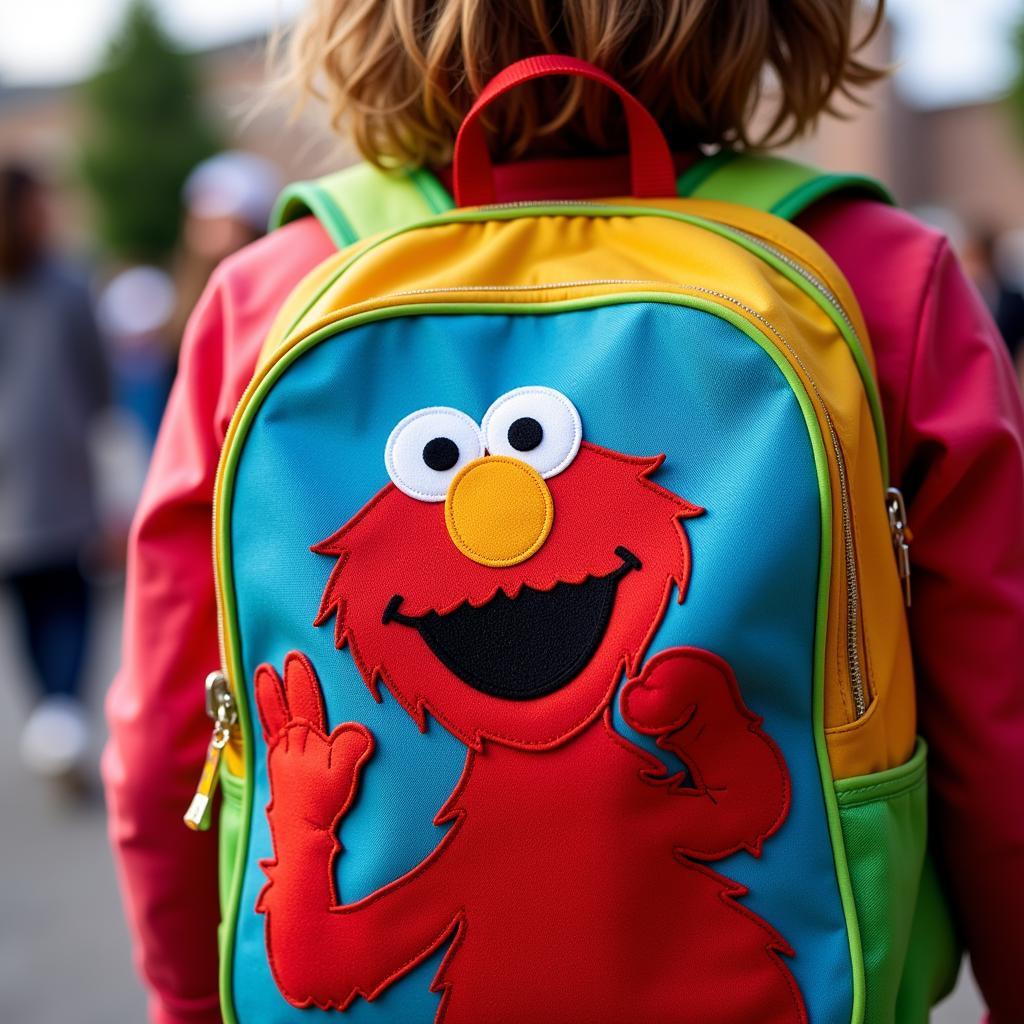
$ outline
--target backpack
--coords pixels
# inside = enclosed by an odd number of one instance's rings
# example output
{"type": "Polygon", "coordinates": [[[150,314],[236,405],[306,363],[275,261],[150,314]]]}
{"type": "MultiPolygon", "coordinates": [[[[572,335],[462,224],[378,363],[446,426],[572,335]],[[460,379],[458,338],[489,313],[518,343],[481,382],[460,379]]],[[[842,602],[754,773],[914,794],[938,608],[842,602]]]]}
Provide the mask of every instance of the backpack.
{"type": "Polygon", "coordinates": [[[648,111],[599,69],[569,57],[537,57],[511,66],[485,88],[458,133],[451,196],[427,171],[391,175],[364,165],[287,190],[274,218],[316,214],[340,249],[307,277],[284,305],[228,432],[217,478],[214,528],[222,667],[206,684],[215,735],[188,823],[205,828],[220,777],[222,1010],[231,1024],[339,1019],[408,1024],[692,1024],[918,1022],[952,985],[960,957],[926,845],[926,745],[915,737],[914,687],[904,605],[909,598],[908,530],[899,492],[889,487],[884,428],[865,324],[849,286],[825,252],[788,220],[823,196],[850,189],[886,198],[868,179],[826,176],[790,162],[721,152],[676,178],[666,141],[648,111]],[[480,112],[508,88],[551,74],[583,76],[615,90],[627,111],[633,196],[594,202],[496,203],[480,112]]]}

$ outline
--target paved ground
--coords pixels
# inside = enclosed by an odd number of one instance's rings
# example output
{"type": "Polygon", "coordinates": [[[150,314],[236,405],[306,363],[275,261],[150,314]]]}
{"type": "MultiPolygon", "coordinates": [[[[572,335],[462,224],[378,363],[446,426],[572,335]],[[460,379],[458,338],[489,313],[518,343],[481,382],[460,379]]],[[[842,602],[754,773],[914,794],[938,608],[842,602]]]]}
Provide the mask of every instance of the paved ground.
{"type": "MultiPolygon", "coordinates": [[[[128,938],[122,921],[113,871],[107,847],[102,806],[70,813],[52,801],[49,793],[25,773],[15,757],[18,728],[25,709],[25,672],[11,629],[9,609],[0,598],[0,901],[0,1023],[5,1024],[144,1024],[144,997],[131,967],[128,938]]],[[[92,651],[89,696],[98,720],[103,690],[116,665],[119,628],[117,609],[119,595],[114,587],[103,595],[97,639],[92,651]]],[[[956,993],[933,1015],[932,1024],[976,1024],[981,1011],[967,976],[956,993]]]]}
{"type": "MultiPolygon", "coordinates": [[[[0,599],[0,807],[4,813],[0,827],[0,1021],[11,1024],[143,1024],[145,1000],[131,965],[128,937],[122,919],[112,864],[108,851],[102,805],[70,811],[23,769],[16,756],[17,733],[27,705],[25,670],[12,630],[10,608],[0,599]]],[[[116,662],[119,631],[116,610],[119,595],[113,591],[102,594],[98,634],[90,656],[89,695],[98,718],[102,692],[116,662]]]]}

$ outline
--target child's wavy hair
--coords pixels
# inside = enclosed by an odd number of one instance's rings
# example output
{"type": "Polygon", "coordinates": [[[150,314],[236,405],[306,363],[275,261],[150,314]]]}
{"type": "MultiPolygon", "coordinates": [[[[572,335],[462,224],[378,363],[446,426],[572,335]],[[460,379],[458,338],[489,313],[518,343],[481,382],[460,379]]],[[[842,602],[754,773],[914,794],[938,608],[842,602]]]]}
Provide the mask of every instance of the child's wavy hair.
{"type": "MultiPolygon", "coordinates": [[[[781,145],[806,132],[840,95],[854,100],[858,90],[886,74],[857,57],[860,49],[876,32],[884,18],[884,0],[875,0],[873,16],[862,38],[855,39],[853,21],[860,0],[309,0],[287,40],[285,78],[303,97],[316,96],[326,102],[334,130],[349,133],[365,158],[382,165],[443,165],[450,161],[457,126],[486,81],[506,64],[537,53],[569,53],[599,65],[625,85],[655,114],[676,150],[712,145],[751,149],[781,145]],[[767,87],[776,101],[756,135],[750,120],[767,87]]],[[[545,80],[513,91],[490,122],[493,154],[499,159],[580,152],[610,152],[623,149],[624,121],[616,99],[608,91],[580,81],[545,80]]]]}

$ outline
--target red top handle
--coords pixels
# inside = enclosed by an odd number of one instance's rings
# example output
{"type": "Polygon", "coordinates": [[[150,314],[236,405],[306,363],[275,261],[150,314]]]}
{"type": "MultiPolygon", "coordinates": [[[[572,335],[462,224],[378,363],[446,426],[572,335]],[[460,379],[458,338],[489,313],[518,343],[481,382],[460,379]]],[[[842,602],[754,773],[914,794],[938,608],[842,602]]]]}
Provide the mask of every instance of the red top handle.
{"type": "Polygon", "coordinates": [[[674,166],[668,143],[652,115],[636,98],[604,71],[589,62],[567,55],[542,55],[523,59],[508,66],[489,81],[462,122],[455,144],[453,163],[453,189],[456,206],[484,205],[495,201],[493,168],[479,116],[488,105],[514,87],[537,78],[560,75],[581,77],[606,85],[621,97],[626,115],[630,147],[632,195],[643,198],[676,197],[676,184],[674,166]]]}

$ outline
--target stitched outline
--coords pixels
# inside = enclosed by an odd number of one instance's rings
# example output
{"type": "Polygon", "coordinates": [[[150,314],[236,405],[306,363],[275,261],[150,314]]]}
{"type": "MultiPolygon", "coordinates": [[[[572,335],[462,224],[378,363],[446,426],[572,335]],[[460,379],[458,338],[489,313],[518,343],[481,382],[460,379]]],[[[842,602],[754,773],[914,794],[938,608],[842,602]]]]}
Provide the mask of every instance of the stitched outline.
{"type": "MultiPolygon", "coordinates": [[[[637,483],[661,497],[668,496],[676,506],[671,519],[680,539],[680,574],[667,577],[661,599],[647,631],[635,652],[623,652],[618,661],[607,690],[599,703],[562,732],[541,740],[525,741],[492,730],[482,735],[479,730],[465,740],[470,749],[482,750],[484,738],[519,749],[543,749],[559,745],[596,719],[611,700],[623,671],[630,675],[642,661],[664,617],[674,587],[678,593],[677,604],[683,604],[692,572],[692,555],[683,520],[703,514],[706,510],[663,487],[650,478],[667,458],[663,453],[653,457],[628,455],[584,441],[581,446],[601,456],[637,468],[637,483]]],[[[346,621],[345,611],[347,603],[338,596],[338,580],[350,553],[346,549],[340,553],[334,546],[339,536],[353,528],[392,492],[393,484],[388,484],[334,534],[311,546],[310,551],[337,559],[323,593],[314,626],[321,626],[335,614],[335,645],[338,650],[347,646],[365,684],[376,702],[383,703],[379,687],[381,683],[406,711],[421,733],[426,731],[428,714],[456,737],[466,732],[422,695],[414,701],[407,699],[401,689],[393,685],[383,663],[372,665],[363,657],[358,641],[346,621]]],[[[490,600],[501,587],[497,585],[484,600],[490,600]]]]}
{"type": "Polygon", "coordinates": [[[764,948],[768,954],[770,962],[782,973],[793,998],[793,1003],[801,1024],[809,1024],[806,1009],[799,987],[793,976],[781,959],[780,954],[795,956],[795,952],[780,933],[765,919],[758,916],[738,899],[749,894],[749,888],[721,874],[705,864],[686,859],[684,866],[722,883],[723,887],[719,894],[718,898],[766,931],[771,938],[764,948]]]}
{"type": "MultiPolygon", "coordinates": [[[[343,999],[319,1001],[311,997],[300,1001],[290,999],[278,981],[278,961],[270,935],[271,908],[264,906],[264,900],[276,882],[270,870],[280,866],[277,850],[277,831],[272,813],[275,801],[273,791],[265,809],[272,840],[273,856],[259,860],[259,865],[268,879],[257,897],[256,910],[266,916],[265,941],[268,961],[279,990],[289,1004],[301,1008],[315,1006],[320,1009],[345,1011],[358,995],[370,1003],[384,990],[439,948],[448,937],[455,935],[435,978],[436,982],[464,933],[466,920],[465,906],[454,908],[452,918],[435,939],[390,973],[381,983],[368,992],[356,984],[343,999]]],[[[433,820],[436,827],[452,823],[437,845],[420,863],[400,877],[361,899],[349,904],[336,903],[325,912],[341,916],[351,916],[410,884],[439,861],[461,829],[466,812],[456,806],[472,775],[474,752],[469,749],[458,783],[433,820]]],[[[337,891],[334,874],[335,859],[344,851],[339,836],[340,823],[351,808],[364,766],[374,750],[373,734],[359,722],[348,722],[336,727],[329,736],[320,726],[305,719],[292,719],[284,724],[268,743],[268,765],[270,750],[284,740],[286,745],[295,726],[318,733],[321,739],[329,740],[337,730],[355,727],[370,736],[371,745],[353,767],[354,778],[351,797],[336,813],[330,826],[323,828],[302,817],[295,818],[296,823],[304,823],[309,831],[330,835],[332,847],[327,860],[328,888],[337,902],[337,891]]],[[[313,674],[322,698],[322,689],[314,669],[313,674]]],[[[308,659],[299,652],[292,652],[308,664],[308,659]]],[[[443,1020],[440,1006],[435,1024],[443,1020]]]]}
{"type": "MultiPolygon", "coordinates": [[[[574,460],[579,450],[583,438],[582,422],[578,411],[573,403],[563,394],[555,389],[539,385],[533,385],[513,389],[495,400],[488,409],[481,422],[481,428],[487,449],[494,455],[495,449],[490,440],[490,428],[494,416],[503,405],[523,395],[539,395],[555,399],[568,412],[573,425],[573,438],[571,448],[561,461],[549,470],[543,471],[534,467],[543,479],[549,479],[563,472],[574,460]]],[[[522,461],[529,461],[521,456],[522,461]]]]}
{"type": "MultiPolygon", "coordinates": [[[[359,996],[369,1003],[449,940],[449,945],[430,985],[430,991],[441,995],[433,1024],[445,1024],[452,988],[445,975],[464,941],[469,924],[465,904],[456,907],[448,924],[426,945],[393,970],[369,991],[354,983],[342,998],[291,1000],[278,982],[278,990],[292,1007],[346,1011],[359,996]]],[[[743,848],[760,857],[761,842],[755,851],[743,842],[722,852],[695,856],[676,844],[671,851],[680,868],[702,874],[716,884],[718,900],[747,919],[769,937],[763,948],[774,968],[780,972],[789,991],[799,1024],[807,1024],[808,1019],[800,988],[780,957],[796,955],[794,950],[773,925],[739,900],[750,893],[747,887],[710,867],[706,861],[718,861],[743,848]]],[[[459,804],[472,778],[477,753],[469,747],[459,780],[432,822],[437,826],[452,824],[435,848],[410,871],[370,894],[350,904],[335,903],[327,913],[348,917],[421,878],[450,849],[468,814],[459,804]]],[[[359,722],[345,722],[326,735],[326,729],[305,719],[292,719],[278,729],[268,750],[283,741],[287,744],[296,726],[329,742],[338,730],[356,728],[370,737],[370,745],[353,766],[352,792],[326,829],[303,817],[295,818],[312,832],[330,835],[331,851],[327,860],[328,890],[338,900],[333,865],[343,849],[339,836],[341,822],[352,806],[362,771],[374,748],[373,734],[359,722]]],[[[739,695],[738,684],[729,664],[712,652],[699,648],[667,648],[650,660],[654,664],[683,650],[717,667],[724,664],[731,697],[752,732],[759,732],[779,763],[785,791],[781,815],[761,841],[774,834],[788,815],[791,786],[787,768],[773,739],[760,729],[763,719],[747,709],[739,695]]],[[[266,916],[265,944],[272,973],[277,983],[279,961],[270,934],[271,908],[263,906],[264,899],[275,883],[270,870],[281,865],[276,853],[277,830],[271,813],[275,803],[273,792],[266,809],[275,855],[259,862],[268,879],[258,896],[256,910],[266,916]]],[[[605,735],[643,762],[662,764],[615,730],[609,705],[604,707],[605,735]]],[[[313,668],[304,654],[292,651],[306,666],[313,668]]],[[[323,699],[315,669],[312,676],[323,699]]],[[[642,770],[637,777],[651,785],[642,770]]]]}
{"type": "MultiPolygon", "coordinates": [[[[601,643],[613,610],[619,582],[631,571],[639,571],[642,567],[630,551],[631,559],[603,576],[588,575],[578,584],[555,583],[551,590],[558,586],[580,586],[593,582],[604,583],[599,617],[602,622],[591,641],[593,645],[589,650],[581,652],[573,663],[566,667],[559,675],[535,688],[537,692],[525,693],[512,691],[507,688],[484,682],[479,676],[463,674],[451,668],[451,662],[460,660],[432,631],[422,628],[419,621],[427,616],[406,617],[396,620],[418,631],[434,654],[451,672],[468,685],[487,695],[503,697],[516,700],[527,700],[548,695],[567,685],[588,665],[601,643]]],[[[537,594],[551,591],[540,591],[526,584],[518,590],[517,597],[525,589],[537,594]]],[[[624,549],[616,548],[617,554],[624,549]]],[[[487,602],[478,608],[486,607],[487,602]]]]}
{"type": "MultiPolygon", "coordinates": [[[[640,673],[627,679],[622,689],[623,697],[628,686],[640,684],[644,675],[652,671],[664,661],[670,661],[684,653],[719,670],[725,679],[734,708],[747,722],[747,731],[756,736],[768,747],[785,782],[778,806],[772,815],[773,823],[753,846],[744,842],[709,854],[679,846],[674,849],[688,858],[700,861],[719,860],[743,850],[759,858],[763,850],[763,844],[780,829],[788,817],[791,806],[792,786],[786,762],[776,742],[763,728],[763,717],[752,712],[744,703],[735,673],[727,661],[707,649],[682,645],[663,649],[643,663],[640,673]]],[[[698,765],[692,763],[669,746],[672,735],[686,727],[692,715],[685,722],[669,729],[657,736],[655,745],[684,762],[696,786],[677,789],[676,797],[703,797],[709,794],[698,765]]],[[[679,773],[669,774],[669,770],[660,760],[652,759],[656,767],[653,772],[641,772],[641,776],[649,785],[672,786],[679,773]]],[[[645,734],[655,735],[640,729],[632,720],[619,699],[624,720],[632,727],[645,734]]],[[[627,737],[621,737],[625,743],[634,746],[627,737]]],[[[656,689],[645,682],[645,688],[656,689]]]]}
{"type": "Polygon", "coordinates": [[[488,455],[468,463],[459,470],[449,485],[445,499],[445,521],[450,534],[457,547],[472,560],[489,567],[498,568],[519,564],[540,550],[547,539],[553,526],[555,510],[552,496],[538,471],[523,460],[506,455],[488,455]],[[539,495],[544,506],[544,520],[536,537],[525,547],[519,551],[500,559],[491,558],[481,553],[465,539],[458,527],[454,505],[459,485],[472,473],[495,464],[510,465],[521,472],[525,470],[527,478],[539,495]]]}
{"type": "MultiPolygon", "coordinates": [[[[806,422],[815,459],[822,510],[822,524],[827,522],[830,507],[825,458],[820,431],[814,418],[812,406],[796,375],[771,346],[762,331],[758,339],[758,328],[743,326],[737,314],[720,303],[721,308],[710,311],[738,326],[761,346],[782,370],[799,403],[806,422]]],[[[840,895],[850,934],[850,947],[855,969],[859,962],[860,951],[852,892],[841,840],[839,812],[833,794],[831,802],[826,794],[825,801],[829,828],[836,854],[840,895]]],[[[231,643],[236,643],[237,611],[233,598],[230,553],[230,543],[226,539],[222,526],[217,532],[218,562],[222,575],[218,593],[220,609],[227,618],[231,643]]],[[[226,947],[230,954],[236,947],[241,871],[232,882],[231,900],[228,906],[226,947]]],[[[218,484],[227,498],[231,496],[240,441],[236,438],[234,447],[229,446],[218,484]]],[[[231,955],[222,960],[220,983],[226,1013],[234,1021],[231,997],[231,955]]],[[[815,746],[821,779],[829,779],[823,729],[815,730],[815,746]]],[[[854,1001],[855,1012],[863,1012],[863,970],[854,970],[854,1001]]],[[[823,559],[818,586],[819,592],[817,619],[819,629],[824,623],[824,611],[821,602],[821,588],[828,581],[829,564],[823,559]]],[[[245,791],[248,801],[243,808],[243,825],[248,828],[251,815],[251,775],[247,774],[245,791]]],[[[243,838],[234,859],[236,868],[243,863],[250,847],[244,831],[243,838]]],[[[815,670],[815,712],[820,727],[820,707],[821,675],[815,670]]],[[[678,304],[708,310],[712,304],[692,296],[678,304]]],[[[229,647],[227,656],[232,667],[237,668],[238,651],[229,647]]],[[[241,703],[243,725],[248,729],[247,701],[241,703]]],[[[242,440],[249,426],[243,414],[239,420],[242,440]]],[[[464,312],[463,307],[440,307],[442,312],[464,312]]],[[[823,528],[823,545],[827,546],[830,539],[828,530],[823,528]]],[[[263,398],[257,388],[252,397],[255,403],[263,398]]],[[[314,344],[323,339],[319,335],[306,340],[314,344]]],[[[250,746],[247,762],[252,769],[252,751],[250,746]]],[[[408,315],[408,310],[402,309],[393,315],[408,315]]],[[[249,405],[241,410],[247,414],[255,406],[249,405]]],[[[552,308],[560,311],[564,306],[556,304],[552,308]]],[[[592,308],[583,304],[571,308],[592,308]]],[[[663,297],[654,301],[670,301],[663,297]]]]}
{"type": "Polygon", "coordinates": [[[464,424],[471,425],[479,442],[479,451],[462,468],[483,457],[485,450],[485,441],[480,426],[469,416],[457,408],[445,406],[431,406],[413,412],[401,419],[392,430],[386,442],[384,460],[388,476],[398,489],[412,498],[429,503],[443,502],[455,477],[445,483],[444,490],[439,494],[419,490],[406,483],[402,478],[395,463],[394,450],[402,434],[409,425],[426,416],[438,414],[453,416],[464,424]]]}

